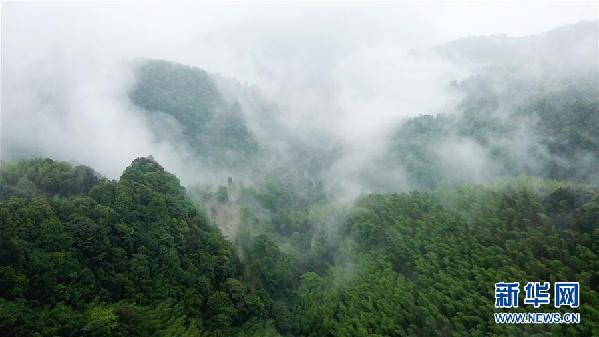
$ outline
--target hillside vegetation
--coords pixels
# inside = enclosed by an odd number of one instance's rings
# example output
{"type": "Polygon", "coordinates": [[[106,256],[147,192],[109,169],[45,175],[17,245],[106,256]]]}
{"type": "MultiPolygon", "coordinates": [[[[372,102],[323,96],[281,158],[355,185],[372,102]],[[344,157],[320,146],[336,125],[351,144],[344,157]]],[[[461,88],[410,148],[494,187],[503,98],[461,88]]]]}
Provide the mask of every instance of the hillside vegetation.
{"type": "MultiPolygon", "coordinates": [[[[195,67],[159,60],[142,60],[135,63],[134,82],[126,97],[148,125],[153,140],[181,158],[198,182],[183,186],[167,161],[146,157],[135,158],[116,180],[105,178],[96,169],[50,157],[4,162],[0,167],[0,336],[138,336],[142,337],[207,336],[312,336],[316,337],[405,336],[599,336],[599,87],[595,60],[589,60],[586,49],[574,50],[596,32],[588,22],[529,37],[481,37],[454,41],[435,50],[449,60],[467,63],[472,75],[447,85],[462,98],[456,108],[413,115],[390,126],[378,149],[351,157],[352,149],[334,136],[311,138],[280,121],[279,108],[252,90],[195,67]],[[495,324],[494,283],[504,281],[580,281],[580,308],[567,311],[581,313],[581,324],[495,324]],[[354,186],[358,196],[336,194],[332,180],[354,186]],[[558,41],[567,41],[571,55],[550,56],[558,41]]],[[[525,305],[510,312],[565,312],[548,305],[537,310],[525,305]]]]}
{"type": "Polygon", "coordinates": [[[6,337],[38,334],[44,336],[226,336],[230,335],[357,336],[503,335],[521,330],[492,323],[493,285],[498,280],[576,280],[581,283],[583,324],[568,326],[532,326],[523,331],[569,336],[594,336],[599,330],[599,283],[598,246],[599,195],[596,190],[536,179],[519,179],[492,187],[465,187],[443,192],[422,192],[366,196],[348,209],[338,209],[320,202],[308,203],[277,187],[244,191],[247,206],[254,199],[255,209],[243,208],[243,221],[237,251],[187,198],[177,179],[150,158],[137,158],[117,182],[95,177],[80,189],[54,189],[50,181],[67,188],[77,172],[90,170],[51,160],[33,160],[3,167],[0,177],[9,190],[0,200],[0,298],[0,329],[6,337]],[[28,196],[33,185],[37,192],[28,196]]]}

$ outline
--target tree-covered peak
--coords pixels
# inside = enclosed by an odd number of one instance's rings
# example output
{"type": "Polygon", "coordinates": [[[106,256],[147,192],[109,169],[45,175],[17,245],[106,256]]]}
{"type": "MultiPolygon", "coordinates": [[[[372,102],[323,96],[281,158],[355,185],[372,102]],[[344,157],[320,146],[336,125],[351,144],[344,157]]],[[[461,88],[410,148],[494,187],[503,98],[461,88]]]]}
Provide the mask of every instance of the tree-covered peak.
{"type": "Polygon", "coordinates": [[[120,183],[129,183],[145,185],[151,187],[154,191],[171,195],[180,198],[184,198],[185,194],[185,189],[181,186],[180,181],[176,176],[168,172],[156,161],[150,156],[136,158],[124,171],[120,178],[120,183]]]}
{"type": "Polygon", "coordinates": [[[139,157],[133,160],[131,164],[124,170],[123,177],[129,173],[138,171],[149,172],[165,173],[166,172],[162,166],[158,162],[154,160],[151,155],[147,157],[139,157]]]}
{"type": "Polygon", "coordinates": [[[0,199],[0,336],[38,335],[43,336],[206,336],[199,330],[211,332],[210,336],[226,336],[260,313],[268,299],[251,292],[245,284],[236,279],[241,276],[234,248],[186,198],[178,179],[150,157],[134,159],[119,180],[97,179],[88,186],[78,177],[89,169],[47,159],[39,159],[3,165],[0,171],[2,192],[7,188],[20,187],[19,180],[26,179],[42,192],[33,195],[19,194],[20,198],[0,199]],[[57,326],[46,326],[42,315],[60,315],[57,326]],[[79,187],[82,193],[72,194],[72,186],[79,187]],[[67,189],[55,191],[56,186],[67,189]]]}

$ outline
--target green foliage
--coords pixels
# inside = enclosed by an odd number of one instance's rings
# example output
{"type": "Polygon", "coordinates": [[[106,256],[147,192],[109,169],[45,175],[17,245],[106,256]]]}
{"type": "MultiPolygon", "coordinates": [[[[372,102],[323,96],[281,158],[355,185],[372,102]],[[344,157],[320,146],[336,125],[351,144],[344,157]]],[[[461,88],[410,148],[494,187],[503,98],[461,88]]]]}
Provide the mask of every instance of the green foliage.
{"type": "Polygon", "coordinates": [[[353,249],[354,263],[340,270],[332,269],[325,279],[313,274],[303,275],[297,316],[300,321],[301,335],[326,336],[364,336],[368,335],[421,336],[473,336],[536,335],[593,336],[599,331],[599,319],[596,308],[599,303],[597,242],[598,224],[589,225],[584,219],[596,208],[596,196],[592,199],[587,191],[561,187],[544,194],[525,183],[498,189],[466,188],[432,194],[419,192],[391,195],[371,195],[362,199],[352,211],[350,217],[341,230],[353,249]],[[493,322],[494,303],[493,290],[497,280],[542,280],[546,281],[575,280],[581,283],[581,305],[582,324],[558,326],[544,325],[508,327],[493,322]]]}
{"type": "MultiPolygon", "coordinates": [[[[382,156],[364,164],[357,177],[374,191],[397,192],[396,178],[420,192],[366,195],[345,209],[328,199],[323,178],[338,173],[331,169],[345,155],[343,147],[325,137],[293,132],[276,118],[274,108],[253,93],[228,95],[234,85],[200,69],[164,61],[147,60],[138,63],[129,100],[144,112],[157,140],[171,141],[207,167],[252,180],[252,187],[244,187],[237,176],[225,186],[192,189],[200,204],[193,206],[179,180],[150,158],[136,158],[117,181],[102,178],[90,168],[44,158],[3,164],[0,170],[0,336],[466,336],[599,336],[599,179],[599,96],[595,72],[569,77],[562,73],[539,77],[522,70],[520,65],[491,61],[507,50],[503,38],[489,40],[487,48],[472,48],[472,58],[491,63],[452,87],[464,95],[455,113],[422,115],[403,122],[392,135],[382,156]],[[510,326],[493,323],[494,282],[505,281],[580,281],[582,324],[510,326]],[[223,213],[232,226],[240,225],[233,243],[227,241],[199,209],[223,213]],[[244,107],[251,106],[253,121],[263,127],[259,138],[248,129],[244,107]],[[479,179],[470,175],[469,163],[473,160],[479,179]],[[495,184],[484,186],[461,185],[478,181],[495,184]]],[[[458,42],[466,49],[480,45],[475,40],[458,42]]]]}
{"type": "Polygon", "coordinates": [[[98,182],[98,174],[90,168],[83,166],[73,166],[68,163],[55,161],[48,159],[35,159],[32,160],[13,163],[2,163],[2,170],[0,170],[0,198],[7,198],[11,196],[33,197],[38,196],[52,196],[56,195],[67,196],[79,194],[85,194],[98,182]]]}
{"type": "Polygon", "coordinates": [[[596,173],[599,169],[599,92],[596,79],[574,78],[521,78],[516,75],[502,73],[490,75],[488,71],[455,84],[465,97],[461,103],[459,114],[425,115],[408,120],[398,127],[392,138],[390,148],[382,163],[386,167],[400,166],[405,169],[408,180],[419,189],[432,190],[457,183],[472,182],[473,178],[463,173],[464,164],[457,170],[452,170],[441,150],[446,143],[459,142],[453,149],[459,148],[460,142],[469,144],[484,153],[469,153],[465,160],[479,161],[485,166],[478,169],[489,177],[509,177],[528,175],[561,180],[597,184],[596,173]]]}
{"type": "Polygon", "coordinates": [[[129,95],[132,102],[147,112],[154,125],[155,132],[159,137],[174,138],[181,140],[199,155],[218,167],[242,167],[254,162],[259,151],[257,142],[248,129],[239,103],[226,101],[218,88],[214,76],[200,69],[170,62],[155,60],[148,60],[140,63],[136,70],[136,83],[129,95]],[[164,132],[169,119],[175,120],[177,126],[164,132]]]}
{"type": "Polygon", "coordinates": [[[86,185],[83,178],[80,189],[56,190],[53,186],[68,187],[81,171],[62,163],[36,160],[21,162],[8,168],[8,173],[2,172],[2,176],[26,177],[36,183],[37,196],[24,198],[16,184],[11,197],[0,200],[0,316],[2,336],[28,335],[35,332],[44,335],[127,336],[132,331],[156,331],[148,335],[164,336],[181,335],[196,336],[222,334],[242,324],[261,311],[261,300],[235,279],[239,274],[239,262],[232,246],[187,199],[178,179],[151,159],[138,158],[124,172],[118,181],[97,180],[93,187],[86,185]],[[144,312],[162,303],[169,306],[163,309],[167,318],[152,323],[144,312]],[[175,308],[167,303],[178,303],[175,308]]]}
{"type": "MultiPolygon", "coordinates": [[[[10,195],[0,199],[0,330],[3,336],[293,336],[475,336],[534,335],[595,336],[599,330],[599,280],[598,247],[599,191],[587,187],[536,178],[508,179],[493,186],[465,186],[438,191],[364,196],[348,209],[336,208],[317,194],[296,193],[290,185],[272,183],[259,188],[241,188],[239,198],[225,200],[228,188],[214,194],[223,196],[221,202],[243,204],[238,242],[240,260],[235,249],[188,199],[177,178],[151,159],[139,157],[124,171],[118,182],[96,177],[94,185],[59,193],[50,193],[48,173],[58,186],[67,186],[73,174],[56,175],[57,170],[45,169],[43,174],[28,175],[35,167],[55,164],[50,161],[31,160],[5,166],[12,176],[29,177],[37,194],[26,194],[14,183],[10,195]],[[501,326],[493,322],[494,283],[501,280],[580,281],[582,325],[501,326]]],[[[76,172],[71,166],[60,164],[64,172],[76,172]]]]}

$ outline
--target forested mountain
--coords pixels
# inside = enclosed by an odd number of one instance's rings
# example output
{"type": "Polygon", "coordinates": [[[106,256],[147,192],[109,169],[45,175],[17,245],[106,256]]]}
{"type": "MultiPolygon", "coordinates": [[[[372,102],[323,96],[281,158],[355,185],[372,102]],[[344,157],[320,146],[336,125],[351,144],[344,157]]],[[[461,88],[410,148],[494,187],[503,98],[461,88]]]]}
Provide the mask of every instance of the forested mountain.
{"type": "MultiPolygon", "coordinates": [[[[456,184],[489,182],[506,177],[526,175],[596,184],[595,172],[599,170],[599,133],[599,87],[596,52],[592,49],[598,37],[595,22],[581,22],[536,35],[523,37],[485,36],[462,39],[444,44],[434,49],[440,56],[469,69],[469,77],[448,84],[454,92],[462,98],[455,110],[429,113],[399,121],[386,142],[387,149],[357,172],[366,191],[381,191],[415,189],[429,189],[456,184]],[[389,171],[398,171],[406,176],[403,186],[387,186],[388,182],[374,177],[387,176],[389,171]]],[[[262,97],[258,91],[253,91],[201,69],[160,60],[141,60],[136,63],[135,84],[129,94],[130,100],[147,114],[157,138],[172,140],[212,169],[223,170],[236,177],[266,183],[272,179],[307,188],[326,179],[332,165],[344,155],[345,147],[334,140],[323,140],[317,147],[298,138],[299,133],[278,122],[278,107],[262,97]],[[250,130],[248,118],[254,119],[262,130],[250,130]],[[251,108],[243,102],[252,101],[251,108]]]]}
{"type": "Polygon", "coordinates": [[[445,193],[426,193],[418,192],[396,195],[371,195],[360,200],[340,228],[340,236],[347,240],[355,258],[351,266],[335,267],[322,276],[312,273],[302,275],[299,290],[300,300],[298,308],[301,336],[359,336],[370,335],[393,336],[498,336],[513,335],[590,336],[597,333],[597,302],[598,298],[596,206],[598,198],[583,190],[567,187],[560,187],[548,182],[522,182],[491,188],[464,188],[445,193]],[[579,326],[501,326],[492,321],[494,280],[507,278],[552,280],[579,279],[583,286],[586,299],[580,310],[589,321],[579,326]]]}
{"type": "Polygon", "coordinates": [[[1,174],[2,184],[12,188],[0,200],[0,285],[0,330],[6,336],[27,336],[36,333],[43,336],[211,336],[232,335],[355,336],[506,335],[524,331],[520,328],[493,324],[493,284],[499,279],[578,280],[581,284],[583,325],[526,326],[527,333],[572,336],[594,336],[599,330],[599,286],[598,243],[599,195],[597,190],[551,181],[520,179],[492,187],[466,187],[443,192],[365,196],[349,209],[336,209],[321,202],[308,204],[288,192],[273,187],[259,191],[251,189],[243,192],[246,206],[253,200],[261,207],[244,207],[238,253],[202,213],[191,205],[177,179],[150,158],[137,158],[116,182],[93,176],[92,183],[79,190],[55,190],[48,181],[68,183],[74,175],[65,173],[58,179],[56,172],[72,173],[83,169],[50,160],[32,160],[5,167],[1,174]],[[37,194],[28,194],[34,184],[37,194]],[[256,213],[259,208],[270,212],[256,213]]]}
{"type": "Polygon", "coordinates": [[[139,61],[135,71],[136,82],[128,96],[134,104],[148,112],[154,132],[161,138],[180,140],[194,153],[214,165],[226,167],[241,167],[257,161],[260,149],[255,138],[248,129],[239,102],[228,103],[218,88],[215,77],[200,69],[160,60],[139,61]]]}
{"type": "Polygon", "coordinates": [[[80,189],[70,189],[74,176],[88,169],[50,160],[31,160],[3,168],[1,173],[2,185],[11,187],[0,200],[0,298],[0,330],[3,336],[63,336],[164,336],[201,335],[201,330],[210,335],[230,335],[232,330],[250,319],[263,315],[265,295],[255,291],[250,293],[249,288],[238,280],[241,268],[234,248],[185,197],[185,191],[176,178],[151,159],[138,157],[123,173],[118,181],[94,178],[89,185],[80,179],[80,189]],[[33,186],[38,193],[29,194],[33,186]]]}
{"type": "MultiPolygon", "coordinates": [[[[159,140],[171,141],[182,152],[187,154],[190,162],[199,161],[204,169],[216,172],[225,172],[234,178],[261,184],[273,183],[286,185],[307,196],[322,193],[320,176],[335,154],[321,148],[305,143],[285,125],[278,120],[277,107],[266,100],[257,91],[198,68],[161,60],[140,60],[135,63],[135,83],[129,93],[130,101],[142,110],[148,118],[152,131],[159,140]],[[248,118],[254,119],[254,123],[259,123],[260,131],[258,135],[248,127],[248,118]]],[[[192,189],[202,189],[196,185],[192,189]]]]}
{"type": "MultiPolygon", "coordinates": [[[[185,186],[151,156],[135,158],[116,180],[107,178],[93,168],[47,158],[2,162],[0,169],[0,336],[503,336],[599,336],[599,86],[588,46],[596,32],[592,23],[582,23],[527,37],[475,37],[447,43],[434,50],[449,61],[467,65],[469,76],[446,84],[461,100],[453,110],[415,116],[396,122],[376,153],[353,171],[365,192],[349,202],[327,189],[329,179],[355,163],[340,161],[348,151],[339,140],[309,142],[276,118],[280,108],[255,91],[195,67],[161,60],[136,60],[134,64],[134,81],[126,97],[148,124],[156,143],[167,143],[187,162],[200,182],[210,174],[226,176],[223,180],[185,186]],[[507,325],[494,323],[494,282],[507,281],[579,281],[581,289],[580,325],[507,325]],[[403,178],[398,182],[384,179],[396,173],[403,178]]],[[[547,305],[542,311],[564,312],[547,305]]],[[[530,307],[520,307],[513,312],[530,312],[530,307]]]]}
{"type": "Polygon", "coordinates": [[[585,183],[596,185],[599,166],[599,94],[597,81],[591,78],[560,79],[550,80],[546,78],[519,78],[507,75],[499,81],[491,76],[480,75],[468,79],[456,85],[467,94],[458,111],[454,114],[426,115],[413,118],[404,123],[395,131],[386,157],[381,160],[388,165],[402,165],[418,188],[431,189],[448,184],[464,182],[482,182],[504,177],[527,175],[585,183]]]}
{"type": "Polygon", "coordinates": [[[599,169],[599,88],[597,49],[597,22],[581,22],[536,35],[523,37],[489,36],[467,38],[447,43],[436,48],[437,52],[450,60],[470,69],[470,77],[450,83],[451,88],[463,96],[455,111],[426,114],[411,118],[401,123],[392,134],[388,148],[377,167],[398,167],[403,169],[415,189],[430,189],[467,182],[482,183],[508,177],[526,175],[598,185],[596,174],[599,169]]]}

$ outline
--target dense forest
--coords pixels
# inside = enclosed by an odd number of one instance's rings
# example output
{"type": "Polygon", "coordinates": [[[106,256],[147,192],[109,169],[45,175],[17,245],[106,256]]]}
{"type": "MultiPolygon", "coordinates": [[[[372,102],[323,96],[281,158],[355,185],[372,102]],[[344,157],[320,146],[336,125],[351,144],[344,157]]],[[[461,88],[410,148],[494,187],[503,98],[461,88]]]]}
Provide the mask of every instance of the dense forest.
{"type": "MultiPolygon", "coordinates": [[[[243,189],[242,226],[235,246],[226,241],[209,219],[194,206],[175,177],[150,158],[137,158],[116,182],[98,177],[92,169],[42,158],[4,166],[0,178],[2,183],[0,255],[1,269],[0,329],[5,336],[231,336],[359,336],[502,335],[524,331],[537,335],[594,336],[599,330],[599,269],[598,246],[599,195],[596,190],[550,180],[522,178],[487,187],[468,186],[444,191],[365,196],[348,209],[339,209],[318,200],[304,200],[282,186],[243,189]],[[581,284],[583,325],[508,327],[492,323],[493,285],[498,279],[578,280],[581,284]],[[252,209],[247,206],[254,203],[260,206],[252,209]]],[[[224,187],[221,202],[227,203],[228,187],[224,187]]]]}
{"type": "MultiPolygon", "coordinates": [[[[343,145],[335,141],[309,143],[277,119],[278,109],[257,92],[198,68],[162,60],[135,60],[132,64],[135,81],[125,96],[140,111],[158,141],[176,142],[195,171],[201,183],[184,184],[151,155],[142,153],[114,180],[92,168],[49,156],[3,161],[0,167],[0,336],[153,336],[158,337],[191,336],[317,336],[599,336],[599,87],[596,74],[582,63],[550,73],[527,73],[521,64],[504,63],[513,47],[523,61],[540,48],[558,49],[553,42],[590,30],[589,22],[526,39],[480,38],[461,40],[441,46],[438,51],[453,59],[468,60],[476,70],[471,76],[448,85],[462,97],[455,111],[423,113],[394,124],[383,149],[356,172],[366,192],[346,203],[329,189],[327,178],[335,174],[333,163],[343,156],[343,145]],[[580,306],[581,324],[495,324],[494,283],[502,281],[580,281],[580,306]],[[250,115],[265,127],[258,132],[250,126],[250,115]],[[506,52],[473,53],[477,46],[506,52]],[[387,179],[389,172],[403,176],[400,182],[387,179]]],[[[511,312],[569,312],[548,306],[539,309],[523,306],[511,312]]],[[[539,64],[552,70],[554,59],[539,64]]]]}

